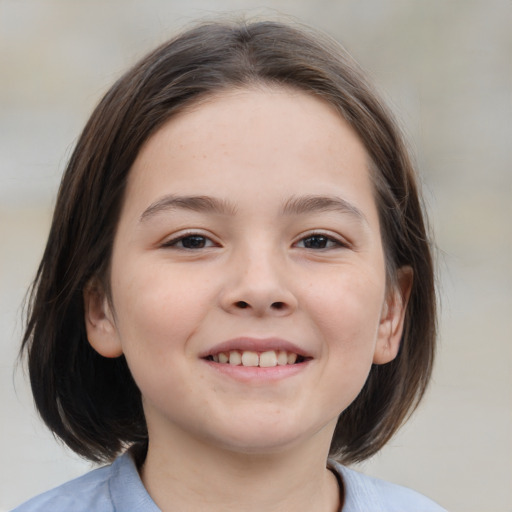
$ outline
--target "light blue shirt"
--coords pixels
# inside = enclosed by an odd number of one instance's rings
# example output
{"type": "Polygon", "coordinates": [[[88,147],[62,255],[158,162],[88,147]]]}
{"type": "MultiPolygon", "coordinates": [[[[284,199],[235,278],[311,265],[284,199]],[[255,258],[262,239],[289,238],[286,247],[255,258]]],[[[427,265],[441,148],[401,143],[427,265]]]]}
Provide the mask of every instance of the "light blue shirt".
{"type": "MultiPolygon", "coordinates": [[[[134,462],[129,454],[123,454],[111,465],[97,469],[34,498],[17,508],[13,512],[131,512],[161,512],[147,492],[140,478],[134,462]]],[[[345,467],[331,460],[328,466],[335,471],[343,483],[345,496],[342,512],[447,512],[424,496],[407,488],[369,477],[345,467]]]]}

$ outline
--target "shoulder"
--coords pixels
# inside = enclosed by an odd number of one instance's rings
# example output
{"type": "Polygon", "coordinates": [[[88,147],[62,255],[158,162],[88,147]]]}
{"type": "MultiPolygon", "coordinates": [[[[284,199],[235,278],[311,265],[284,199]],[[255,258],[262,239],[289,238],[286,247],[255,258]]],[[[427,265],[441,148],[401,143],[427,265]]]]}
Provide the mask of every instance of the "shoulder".
{"type": "Polygon", "coordinates": [[[383,480],[367,476],[333,461],[329,461],[329,465],[340,477],[344,485],[345,497],[343,512],[402,512],[406,510],[413,512],[447,512],[443,508],[428,498],[411,489],[387,482],[383,480]]]}
{"type": "Polygon", "coordinates": [[[108,485],[112,472],[112,466],[106,466],[95,470],[35,497],[18,507],[12,512],[28,512],[46,510],[52,510],[56,512],[67,510],[83,511],[88,510],[96,510],[105,512],[113,510],[109,497],[108,485]]]}
{"type": "Polygon", "coordinates": [[[124,454],[111,465],[96,469],[80,477],[35,497],[16,508],[11,512],[38,512],[51,510],[53,512],[84,512],[93,510],[97,512],[106,512],[138,510],[148,512],[158,512],[158,509],[147,493],[140,479],[136,468],[129,454],[124,454]]]}

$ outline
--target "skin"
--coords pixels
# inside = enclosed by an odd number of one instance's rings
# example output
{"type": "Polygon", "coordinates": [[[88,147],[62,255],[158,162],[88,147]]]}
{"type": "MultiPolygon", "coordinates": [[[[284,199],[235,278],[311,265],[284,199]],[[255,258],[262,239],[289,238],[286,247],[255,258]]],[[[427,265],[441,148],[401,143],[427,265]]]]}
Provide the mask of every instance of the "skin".
{"type": "Polygon", "coordinates": [[[222,93],[171,119],[144,144],[131,170],[112,254],[110,300],[97,280],[92,280],[85,293],[86,325],[90,343],[101,354],[109,358],[124,354],[142,394],[149,434],[149,452],[140,474],[149,493],[162,510],[304,510],[333,511],[339,508],[339,487],[325,464],[337,417],[355,399],[365,382],[372,363],[383,364],[397,356],[411,274],[403,269],[397,289],[386,287],[384,255],[366,151],[354,131],[328,104],[302,92],[279,88],[250,88],[222,93]],[[220,343],[239,338],[287,340],[307,355],[307,361],[290,372],[242,370],[235,377],[204,357],[220,343]],[[212,197],[222,208],[185,198],[212,197]],[[337,200],[319,208],[311,196],[337,200]]]}

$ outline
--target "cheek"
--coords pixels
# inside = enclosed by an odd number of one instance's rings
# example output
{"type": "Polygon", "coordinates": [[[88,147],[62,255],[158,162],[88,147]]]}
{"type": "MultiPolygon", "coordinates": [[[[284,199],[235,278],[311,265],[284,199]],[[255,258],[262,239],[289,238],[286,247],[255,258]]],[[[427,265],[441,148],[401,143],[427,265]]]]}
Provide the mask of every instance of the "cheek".
{"type": "Polygon", "coordinates": [[[345,326],[344,333],[348,329],[353,334],[366,331],[370,328],[375,330],[380,319],[385,290],[385,279],[372,269],[365,272],[351,267],[338,271],[331,272],[323,281],[322,286],[311,282],[308,293],[308,309],[314,310],[316,316],[323,319],[322,324],[345,326]]]}
{"type": "Polygon", "coordinates": [[[373,356],[381,314],[385,290],[384,281],[375,271],[363,272],[355,269],[351,272],[346,269],[332,275],[330,279],[326,280],[322,289],[311,287],[308,296],[308,309],[315,318],[319,334],[325,341],[324,345],[330,356],[336,356],[336,360],[345,361],[350,360],[351,367],[356,368],[361,364],[366,367],[373,356]]]}
{"type": "Polygon", "coordinates": [[[360,273],[358,277],[345,277],[332,280],[325,293],[316,293],[311,295],[310,310],[316,321],[317,334],[323,340],[322,353],[323,368],[321,373],[326,391],[317,398],[320,410],[331,411],[333,419],[351,404],[360,392],[366,381],[373,362],[382,305],[383,288],[379,281],[362,279],[360,273]]]}
{"type": "MultiPolygon", "coordinates": [[[[131,279],[119,279],[114,300],[116,307],[116,325],[124,354],[133,377],[143,395],[145,405],[163,403],[175,396],[186,396],[191,393],[190,380],[186,378],[188,360],[192,356],[188,340],[192,337],[204,314],[208,301],[206,288],[201,294],[196,287],[200,284],[190,275],[185,279],[177,273],[171,275],[168,266],[152,265],[141,265],[136,269],[124,268],[125,275],[132,275],[131,279]],[[150,268],[153,270],[142,272],[140,268],[150,268]],[[168,390],[172,390],[171,397],[168,390]]],[[[173,402],[173,409],[180,405],[173,402]]]]}
{"type": "Polygon", "coordinates": [[[126,275],[133,275],[130,280],[118,280],[117,293],[113,300],[116,306],[116,322],[123,346],[125,351],[144,351],[147,357],[169,357],[169,350],[186,347],[186,342],[192,334],[199,323],[209,299],[207,286],[194,275],[184,276],[178,272],[171,272],[168,266],[159,264],[147,265],[142,264],[136,269],[125,268],[126,275]],[[149,269],[142,273],[141,268],[149,269]]]}

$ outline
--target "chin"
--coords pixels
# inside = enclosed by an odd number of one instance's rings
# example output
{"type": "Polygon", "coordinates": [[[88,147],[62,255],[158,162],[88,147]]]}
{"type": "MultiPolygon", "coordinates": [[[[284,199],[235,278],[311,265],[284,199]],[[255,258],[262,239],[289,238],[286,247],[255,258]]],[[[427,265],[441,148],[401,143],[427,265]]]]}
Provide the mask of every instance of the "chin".
{"type": "Polygon", "coordinates": [[[293,422],[276,422],[275,418],[267,423],[260,421],[256,422],[242,421],[237,425],[234,421],[230,425],[228,431],[221,439],[217,438],[216,444],[223,449],[236,453],[252,455],[270,455],[293,449],[313,438],[321,428],[304,428],[301,423],[293,422]]]}
{"type": "Polygon", "coordinates": [[[234,454],[258,456],[268,456],[281,453],[294,448],[300,444],[300,439],[280,438],[266,439],[258,438],[255,436],[251,438],[241,439],[235,441],[231,440],[229,443],[225,443],[221,446],[225,451],[234,453],[234,454]]]}

